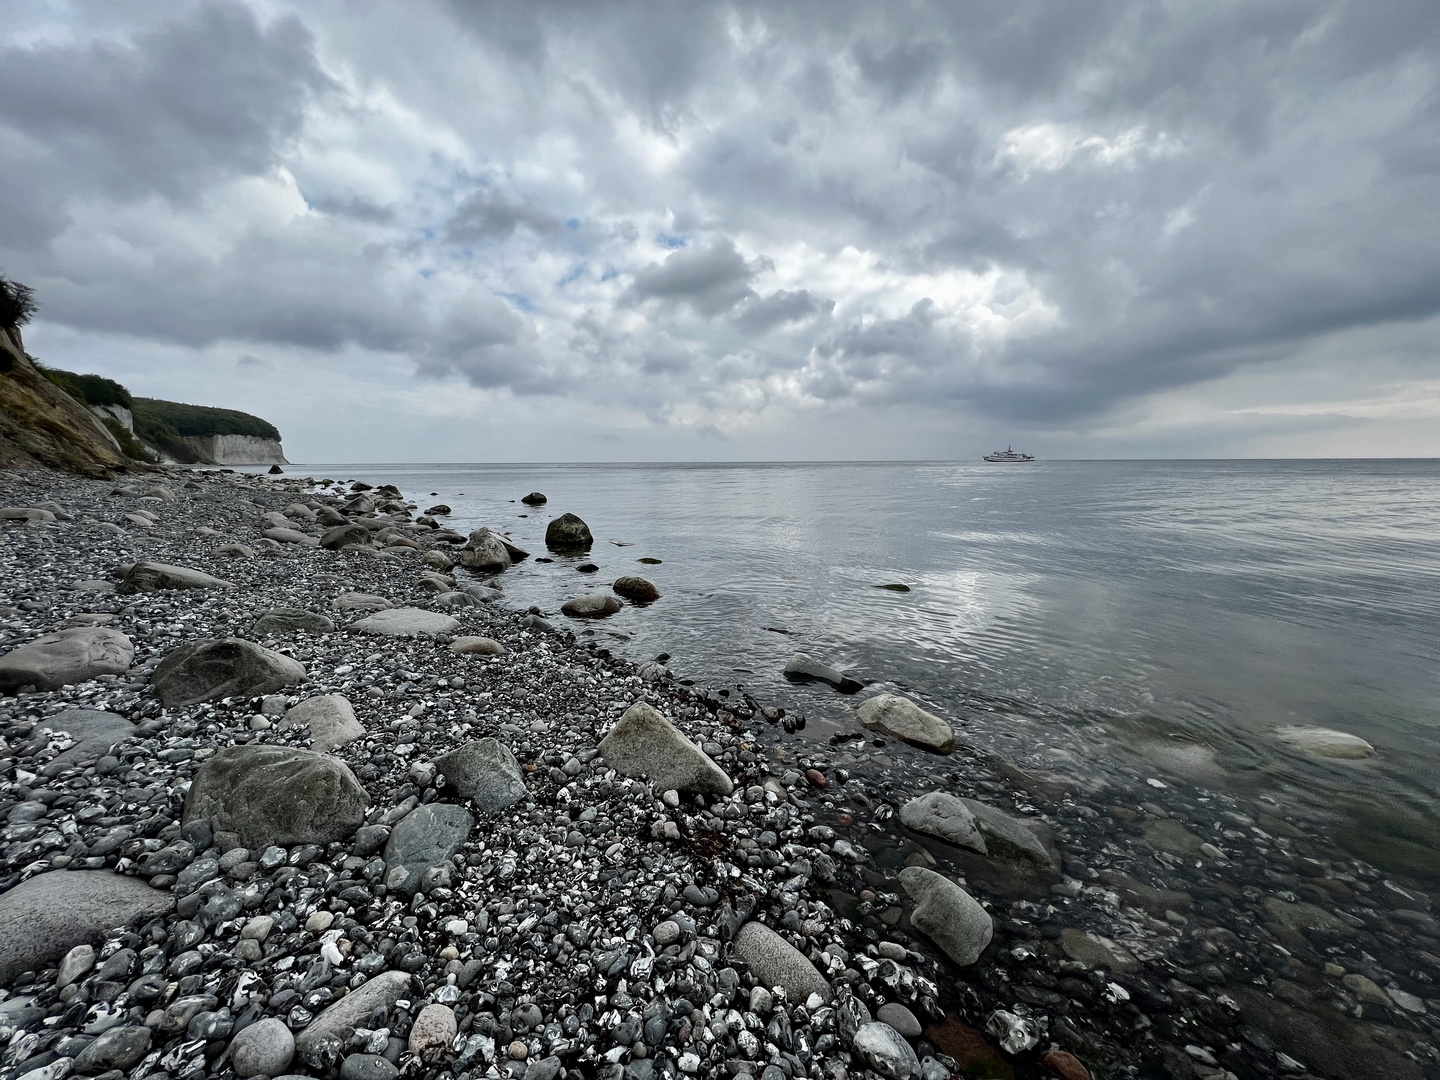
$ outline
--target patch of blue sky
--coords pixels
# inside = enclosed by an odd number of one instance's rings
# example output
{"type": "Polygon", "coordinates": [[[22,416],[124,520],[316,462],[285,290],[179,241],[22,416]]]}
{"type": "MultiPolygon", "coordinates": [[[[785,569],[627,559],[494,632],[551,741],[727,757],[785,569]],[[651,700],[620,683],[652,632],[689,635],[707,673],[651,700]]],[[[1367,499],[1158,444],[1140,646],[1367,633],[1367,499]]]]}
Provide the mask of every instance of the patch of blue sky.
{"type": "Polygon", "coordinates": [[[619,276],[619,271],[613,267],[607,267],[600,277],[600,281],[604,282],[610,280],[619,276]]]}
{"type": "Polygon", "coordinates": [[[523,294],[499,291],[495,295],[497,295],[509,301],[523,311],[528,313],[534,311],[534,306],[531,300],[523,294]]]}
{"type": "Polygon", "coordinates": [[[689,239],[683,236],[669,234],[661,232],[656,237],[656,242],[662,246],[669,249],[675,249],[684,247],[688,245],[689,239]]]}
{"type": "Polygon", "coordinates": [[[565,221],[564,224],[567,229],[574,231],[580,229],[581,222],[576,218],[570,218],[565,221]]]}
{"type": "Polygon", "coordinates": [[[583,262],[577,264],[557,282],[557,287],[562,288],[578,279],[585,273],[588,268],[588,264],[583,262]]]}

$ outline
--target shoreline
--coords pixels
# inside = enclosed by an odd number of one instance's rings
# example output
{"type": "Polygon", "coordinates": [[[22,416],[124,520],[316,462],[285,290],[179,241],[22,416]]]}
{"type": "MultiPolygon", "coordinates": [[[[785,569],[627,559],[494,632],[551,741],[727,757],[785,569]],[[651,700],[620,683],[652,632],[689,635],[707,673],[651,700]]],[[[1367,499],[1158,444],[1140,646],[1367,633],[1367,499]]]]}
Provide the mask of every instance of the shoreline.
{"type": "MultiPolygon", "coordinates": [[[[1065,1076],[1072,1063],[1098,1076],[1440,1076],[1440,942],[1429,894],[1389,879],[1251,803],[1176,782],[1092,798],[963,745],[944,757],[851,727],[843,742],[800,741],[706,688],[684,686],[574,636],[570,620],[505,609],[503,597],[426,589],[424,550],[453,550],[411,523],[387,522],[409,544],[364,554],[261,539],[263,515],[326,493],[292,477],[157,470],[116,484],[42,472],[0,472],[0,504],[31,507],[54,500],[73,521],[5,523],[0,625],[8,651],[84,613],[103,615],[136,646],[130,674],[1,701],[6,829],[0,902],[41,869],[87,869],[165,887],[177,909],[96,952],[98,973],[120,954],[127,979],[88,972],[61,986],[54,966],[3,987],[0,1065],[16,1074],[122,1060],[89,1049],[103,1040],[143,1050],[126,1075],[229,1075],[238,1030],[275,1022],[302,1041],[338,1006],[397,971],[412,978],[384,1006],[387,1031],[296,1054],[291,1072],[333,1076],[342,1057],[406,1067],[405,1075],[658,1076],[860,1077],[867,1066],[909,1076],[911,1058],[856,1026],[886,1005],[923,1075],[1065,1076]],[[373,802],[349,837],[289,845],[279,862],[179,821],[185,783],[224,746],[306,746],[306,729],[279,730],[284,713],[310,697],[344,694],[364,735],[327,753],[347,765],[373,802]],[[517,759],[527,794],[506,810],[474,814],[475,824],[414,901],[370,844],[419,807],[479,805],[436,786],[435,760],[466,741],[497,738],[517,759]],[[160,660],[190,639],[246,637],[304,664],[308,681],[256,696],[258,714],[249,697],[162,708],[147,677],[160,660]],[[638,700],[650,703],[716,760],[735,794],[676,795],[597,766],[600,735],[638,700]],[[993,937],[975,963],[959,966],[910,920],[917,908],[898,871],[937,871],[986,905],[993,937]],[[992,806],[1021,831],[984,856],[901,826],[897,810],[935,788],[992,806]],[[347,590],[455,618],[458,632],[499,641],[504,656],[457,655],[441,639],[370,637],[343,628],[371,611],[331,606],[347,590]],[[128,716],[134,735],[56,764],[62,741],[37,739],[35,722],[67,706],[128,716]],[[734,934],[747,917],[785,935],[817,1000],[779,1000],[751,982],[770,954],[796,960],[773,942],[741,963],[734,934]],[[150,559],[226,578],[238,588],[168,590],[118,597],[102,587],[118,565],[150,559]],[[312,610],[338,624],[332,633],[253,635],[255,617],[276,606],[312,610]],[[423,1007],[447,1039],[410,1058],[423,1007]],[[161,483],[174,499],[109,493],[161,483]],[[214,554],[231,543],[249,546],[252,558],[214,554]]],[[[317,539],[320,527],[292,519],[287,527],[317,539]]]]}

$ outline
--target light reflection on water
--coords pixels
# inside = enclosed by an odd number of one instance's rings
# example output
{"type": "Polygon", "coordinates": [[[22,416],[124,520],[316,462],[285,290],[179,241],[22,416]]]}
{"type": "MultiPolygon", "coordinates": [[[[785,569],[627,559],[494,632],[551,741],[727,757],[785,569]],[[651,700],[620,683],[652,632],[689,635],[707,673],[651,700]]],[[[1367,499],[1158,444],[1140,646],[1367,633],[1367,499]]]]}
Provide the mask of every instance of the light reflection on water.
{"type": "Polygon", "coordinates": [[[498,527],[540,556],[547,518],[568,510],[586,519],[596,538],[594,576],[575,573],[576,558],[518,565],[500,581],[511,604],[557,611],[562,600],[633,572],[654,580],[665,596],[650,608],[631,608],[593,629],[614,648],[639,659],[670,651],[676,672],[717,686],[740,681],[757,696],[837,717],[847,704],[826,690],[790,687],[778,675],[791,651],[803,649],[875,682],[900,687],[983,738],[1023,734],[1006,745],[1074,772],[1138,752],[1156,768],[1199,771],[1209,782],[1302,795],[1432,800],[1440,791],[1440,468],[1434,461],[1334,462],[1050,462],[1008,467],[975,463],[702,465],[300,465],[289,472],[394,483],[419,504],[449,503],[455,528],[498,527]],[[1269,733],[1286,724],[1329,726],[1360,734],[1381,751],[1370,764],[1324,765],[1284,754],[1269,733]],[[514,500],[534,489],[551,500],[535,512],[514,500]],[[889,581],[909,584],[909,594],[874,588],[889,581]],[[664,559],[660,566],[639,566],[641,555],[664,559]]]}

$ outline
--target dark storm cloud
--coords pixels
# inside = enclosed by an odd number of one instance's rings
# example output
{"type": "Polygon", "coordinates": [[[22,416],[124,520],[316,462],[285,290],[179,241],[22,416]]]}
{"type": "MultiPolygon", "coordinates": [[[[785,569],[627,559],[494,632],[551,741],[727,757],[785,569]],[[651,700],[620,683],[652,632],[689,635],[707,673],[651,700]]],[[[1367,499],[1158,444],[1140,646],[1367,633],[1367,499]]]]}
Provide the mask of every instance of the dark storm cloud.
{"type": "Polygon", "coordinates": [[[766,267],[763,260],[746,261],[729,238],[720,237],[707,246],[677,249],[660,263],[642,269],[635,273],[628,295],[635,303],[650,300],[687,304],[704,317],[717,315],[756,295],[750,285],[752,279],[766,267]]]}
{"type": "Polygon", "coordinates": [[[563,227],[560,220],[525,201],[513,199],[492,188],[484,188],[476,191],[460,203],[446,227],[446,239],[456,243],[474,243],[489,239],[506,239],[522,226],[538,234],[555,233],[563,227]]]}
{"type": "Polygon", "coordinates": [[[781,290],[764,297],[753,296],[743,303],[735,317],[735,324],[745,331],[762,332],[781,325],[803,321],[814,316],[831,312],[835,305],[833,300],[825,300],[815,296],[807,289],[793,291],[781,290]]]}

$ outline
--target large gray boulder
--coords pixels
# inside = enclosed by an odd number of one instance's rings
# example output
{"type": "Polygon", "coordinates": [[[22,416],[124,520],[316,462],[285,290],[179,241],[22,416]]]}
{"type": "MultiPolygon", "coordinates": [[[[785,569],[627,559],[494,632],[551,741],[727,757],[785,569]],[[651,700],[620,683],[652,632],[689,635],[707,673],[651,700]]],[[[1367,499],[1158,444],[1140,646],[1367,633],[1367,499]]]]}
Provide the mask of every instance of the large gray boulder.
{"type": "Polygon", "coordinates": [[[585,594],[562,603],[561,612],[571,618],[604,618],[619,612],[623,606],[620,600],[614,596],[602,593],[585,594]]]}
{"type": "Polygon", "coordinates": [[[129,638],[119,631],[105,627],[90,626],[65,629],[44,635],[14,649],[0,658],[0,692],[11,694],[30,684],[43,691],[55,690],[62,686],[83,682],[105,674],[118,675],[128,671],[134,657],[134,648],[129,638]]]}
{"type": "Polygon", "coordinates": [[[887,1080],[910,1080],[912,1074],[919,1072],[920,1064],[916,1054],[904,1037],[889,1024],[879,1021],[871,1021],[860,1026],[853,1037],[851,1050],[872,1069],[887,1080]]]}
{"type": "Polygon", "coordinates": [[[290,634],[299,632],[318,634],[335,632],[335,623],[329,617],[303,609],[293,608],[273,608],[261,614],[254,623],[252,631],[256,636],[270,636],[290,634]]]}
{"type": "Polygon", "coordinates": [[[283,731],[299,727],[307,728],[310,736],[310,749],[323,754],[365,736],[366,729],[356,716],[353,706],[344,695],[332,694],[306,699],[287,711],[278,728],[283,731]]]}
{"type": "Polygon", "coordinates": [[[136,1024],[109,1028],[81,1051],[74,1061],[74,1069],[81,1074],[105,1073],[112,1070],[127,1071],[139,1063],[150,1050],[152,1042],[152,1033],[149,1028],[136,1024]]]}
{"type": "Polygon", "coordinates": [[[574,513],[565,513],[549,522],[547,526],[545,541],[547,548],[558,553],[572,553],[590,550],[593,544],[593,538],[587,524],[574,513]]]}
{"type": "Polygon", "coordinates": [[[456,633],[460,627],[458,621],[445,614],[412,607],[401,607],[378,611],[350,625],[349,630],[384,637],[408,637],[431,636],[456,633]]]}
{"type": "Polygon", "coordinates": [[[399,822],[391,832],[385,847],[386,876],[387,884],[399,868],[405,875],[392,886],[408,897],[429,885],[424,880],[428,872],[446,867],[467,839],[475,822],[471,814],[461,807],[446,803],[436,802],[418,807],[399,822]]]}
{"type": "Polygon", "coordinates": [[[152,684],[165,707],[182,707],[225,697],[253,697],[271,693],[304,681],[307,676],[305,668],[295,659],[243,639],[228,638],[217,640],[202,640],[182,646],[166,656],[152,674],[152,684]]]}
{"type": "Polygon", "coordinates": [[[933,836],[952,844],[968,848],[987,855],[986,844],[972,813],[960,799],[941,791],[931,791],[904,804],[899,811],[901,822],[910,829],[933,836]]]}
{"type": "Polygon", "coordinates": [[[236,1076],[242,1078],[258,1076],[277,1077],[282,1075],[289,1066],[294,1056],[295,1039],[285,1022],[277,1017],[270,1017],[253,1023],[236,1034],[230,1045],[230,1057],[236,1076]]]}
{"type": "Polygon", "coordinates": [[[546,504],[548,501],[547,497],[542,493],[533,491],[522,497],[520,501],[524,504],[530,506],[537,506],[546,504]]]}
{"type": "Polygon", "coordinates": [[[484,573],[497,573],[505,570],[513,563],[507,546],[501,537],[488,527],[483,527],[470,533],[467,541],[458,554],[458,561],[463,566],[484,573]]]}
{"type": "Polygon", "coordinates": [[[146,922],[174,909],[174,896],[152,888],[139,879],[102,871],[52,871],[29,878],[0,896],[0,985],[10,985],[21,972],[39,969],[57,961],[76,945],[97,943],[109,930],[146,922]]]}
{"type": "Polygon", "coordinates": [[[860,723],[868,729],[881,732],[909,743],[938,753],[947,754],[954,750],[955,736],[951,725],[939,717],[926,711],[909,699],[893,694],[881,694],[863,701],[858,707],[856,714],[860,723]]]}
{"type": "Polygon", "coordinates": [[[495,813],[527,797],[528,793],[519,764],[508,747],[492,737],[469,742],[436,759],[434,763],[438,772],[444,775],[447,787],[469,800],[481,813],[495,813]]]}
{"type": "Polygon", "coordinates": [[[404,971],[391,970],[380,973],[326,1008],[296,1038],[296,1051],[301,1060],[315,1069],[331,1064],[358,1027],[363,1026],[378,1008],[392,1009],[402,997],[407,997],[412,977],[404,971]]]}
{"type": "Polygon", "coordinates": [[[284,527],[274,527],[263,530],[261,535],[266,538],[282,544],[294,544],[309,547],[319,547],[319,539],[294,528],[284,527]]]}
{"type": "Polygon", "coordinates": [[[989,854],[1027,860],[1042,868],[1051,868],[1054,860],[1037,834],[1022,821],[996,808],[972,799],[960,800],[971,813],[986,842],[989,854]]]}
{"type": "Polygon", "coordinates": [[[993,921],[983,907],[961,887],[938,873],[921,867],[905,867],[899,876],[902,885],[915,904],[909,920],[915,928],[928,936],[958,965],[967,966],[975,962],[990,942],[993,935],[993,921]]]}
{"type": "Polygon", "coordinates": [[[199,589],[234,589],[235,584],[194,569],[155,562],[138,562],[128,571],[117,590],[122,594],[131,594],[170,590],[199,589]]]}
{"type": "Polygon", "coordinates": [[[362,823],[371,798],[348,767],[335,758],[308,750],[259,744],[224,747],[205,762],[196,775],[184,804],[183,822],[208,818],[214,831],[236,832],[245,847],[256,850],[272,845],[325,844],[350,837],[362,823]]]}
{"type": "Polygon", "coordinates": [[[765,988],[782,986],[792,1001],[803,1002],[813,993],[818,993],[827,1002],[833,998],[833,991],[823,976],[804,955],[767,926],[757,922],[747,922],[736,935],[733,944],[734,952],[748,964],[758,983],[765,988]]]}
{"type": "Polygon", "coordinates": [[[599,748],[608,766],[623,775],[648,778],[657,790],[671,790],[723,795],[732,794],[733,785],[729,776],[653,707],[642,701],[632,704],[601,742],[599,748]]]}
{"type": "Polygon", "coordinates": [[[791,682],[806,682],[817,681],[825,683],[846,694],[856,693],[863,688],[863,684],[839,671],[822,663],[806,653],[795,653],[787,663],[782,675],[791,682]]]}

